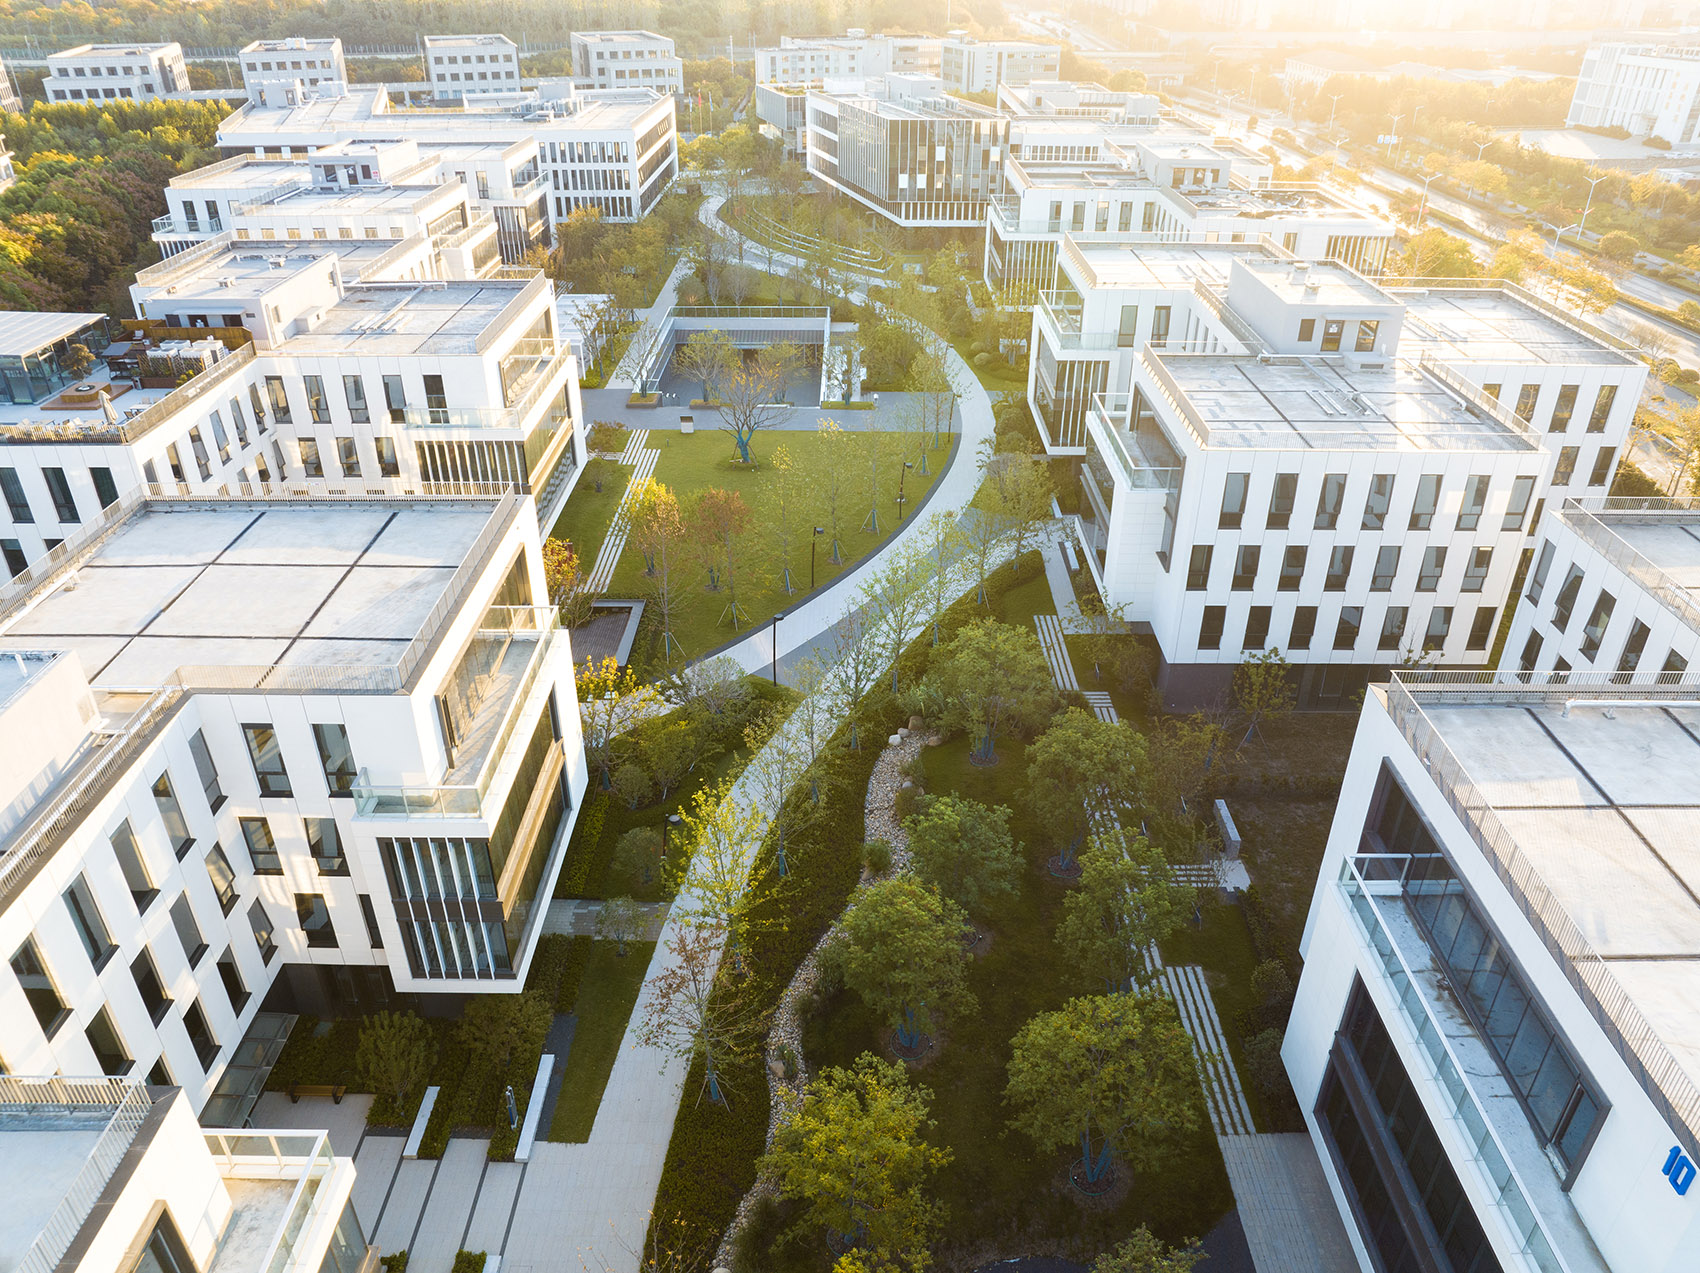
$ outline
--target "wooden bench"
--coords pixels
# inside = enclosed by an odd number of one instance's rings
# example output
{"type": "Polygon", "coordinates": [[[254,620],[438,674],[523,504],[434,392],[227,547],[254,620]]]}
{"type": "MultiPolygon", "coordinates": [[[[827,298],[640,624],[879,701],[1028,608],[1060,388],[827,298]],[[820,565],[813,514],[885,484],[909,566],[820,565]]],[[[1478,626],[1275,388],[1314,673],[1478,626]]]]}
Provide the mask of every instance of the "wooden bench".
{"type": "Polygon", "coordinates": [[[340,1104],[347,1090],[346,1085],[318,1084],[293,1084],[287,1089],[291,1103],[297,1103],[302,1096],[315,1097],[330,1097],[334,1103],[340,1104]]]}

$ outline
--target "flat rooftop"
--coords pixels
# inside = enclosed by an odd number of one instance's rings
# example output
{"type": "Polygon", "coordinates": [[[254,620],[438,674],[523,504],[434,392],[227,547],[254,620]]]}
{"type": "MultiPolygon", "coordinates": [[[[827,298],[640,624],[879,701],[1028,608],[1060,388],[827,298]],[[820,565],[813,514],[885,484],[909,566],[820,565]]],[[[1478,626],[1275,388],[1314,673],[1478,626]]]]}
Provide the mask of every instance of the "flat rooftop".
{"type": "Polygon", "coordinates": [[[0,654],[0,711],[4,710],[10,700],[41,675],[62,655],[60,651],[13,650],[0,654]]]}
{"type": "MultiPolygon", "coordinates": [[[[1600,958],[1692,1083],[1700,1087],[1700,996],[1700,847],[1693,830],[1700,821],[1700,697],[1690,685],[1660,697],[1695,700],[1694,707],[1645,706],[1628,697],[1610,708],[1573,706],[1533,692],[1525,705],[1424,703],[1421,683],[1411,687],[1423,710],[1552,896],[1600,958]]],[[[1612,698],[1611,687],[1591,685],[1575,692],[1591,698],[1612,698]]]]}
{"type": "Polygon", "coordinates": [[[440,46],[482,45],[487,46],[516,47],[511,39],[505,35],[493,33],[462,35],[427,35],[422,38],[427,47],[440,46]]]}
{"type": "Polygon", "coordinates": [[[1399,287],[1389,292],[1408,307],[1401,342],[1431,343],[1448,361],[1573,364],[1618,363],[1637,361],[1599,336],[1590,335],[1582,320],[1566,321],[1502,288],[1399,287]]]}
{"type": "Polygon", "coordinates": [[[1245,270],[1287,305],[1318,304],[1356,308],[1371,306],[1394,308],[1399,304],[1398,300],[1357,272],[1328,262],[1305,262],[1303,270],[1295,270],[1293,263],[1278,260],[1253,258],[1243,262],[1245,270]]]}
{"type": "Polygon", "coordinates": [[[36,352],[75,333],[89,324],[104,319],[107,315],[92,313],[0,311],[0,356],[22,357],[36,352]]]}
{"type": "Polygon", "coordinates": [[[1210,446],[1283,449],[1530,450],[1536,445],[1529,438],[1477,410],[1408,359],[1389,359],[1384,367],[1353,369],[1334,357],[1275,356],[1266,361],[1244,356],[1155,353],[1163,368],[1208,430],[1210,446]]]}
{"type": "Polygon", "coordinates": [[[48,59],[99,56],[146,56],[158,51],[178,47],[174,41],[154,43],[86,44],[47,55],[48,59]]]}
{"type": "Polygon", "coordinates": [[[665,97],[652,89],[584,90],[569,102],[558,98],[544,104],[535,94],[516,94],[495,104],[461,103],[433,106],[391,106],[380,88],[355,89],[335,98],[312,98],[297,105],[263,106],[247,103],[219,124],[220,144],[244,148],[278,144],[278,136],[312,138],[315,146],[331,141],[358,139],[377,141],[419,138],[425,146],[433,142],[479,142],[518,138],[570,128],[615,128],[631,125],[665,97]],[[549,104],[556,112],[552,121],[532,112],[549,104]]]}
{"type": "MultiPolygon", "coordinates": [[[[1350,203],[1333,192],[1318,186],[1286,189],[1231,187],[1186,194],[1183,198],[1201,212],[1256,218],[1307,216],[1338,218],[1351,217],[1382,221],[1378,215],[1350,203]]],[[[1387,232],[1390,236],[1393,228],[1387,224],[1387,232]]]]}
{"type": "Polygon", "coordinates": [[[669,38],[648,30],[633,29],[629,30],[606,30],[575,32],[573,37],[590,44],[603,43],[626,43],[639,41],[660,42],[671,42],[669,38]]]}
{"type": "Polygon", "coordinates": [[[263,39],[252,41],[240,51],[244,53],[259,52],[271,53],[297,51],[327,51],[341,44],[339,37],[289,37],[281,39],[263,39]]]}
{"type": "Polygon", "coordinates": [[[1227,283],[1232,262],[1276,258],[1270,250],[1257,243],[1161,242],[1122,244],[1100,240],[1070,238],[1068,258],[1082,263],[1091,274],[1087,285],[1107,289],[1187,289],[1196,281],[1212,285],[1227,283]]]}
{"type": "Polygon", "coordinates": [[[327,309],[311,331],[290,336],[283,348],[290,354],[447,357],[477,355],[476,341],[528,284],[522,280],[473,281],[469,279],[409,287],[401,284],[367,287],[348,292],[342,300],[327,309]]]}
{"type": "Polygon", "coordinates": [[[177,667],[303,665],[392,667],[422,627],[493,513],[496,502],[475,500],[423,503],[291,500],[145,504],[130,515],[58,587],[16,617],[0,621],[0,649],[74,649],[96,688],[142,690],[164,685],[177,667]]]}

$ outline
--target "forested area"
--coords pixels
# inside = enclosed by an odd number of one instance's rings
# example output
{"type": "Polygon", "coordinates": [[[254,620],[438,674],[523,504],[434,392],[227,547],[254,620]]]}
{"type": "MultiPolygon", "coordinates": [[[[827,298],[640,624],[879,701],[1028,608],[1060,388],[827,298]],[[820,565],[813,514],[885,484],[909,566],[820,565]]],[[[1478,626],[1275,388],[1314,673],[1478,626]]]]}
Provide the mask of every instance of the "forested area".
{"type": "Polygon", "coordinates": [[[157,258],[157,247],[149,239],[152,219],[165,212],[164,186],[174,175],[216,159],[215,136],[225,109],[217,102],[111,103],[103,105],[38,104],[27,114],[5,114],[1,127],[13,152],[18,181],[0,196],[0,308],[129,313],[127,289],[137,268],[157,258]]]}

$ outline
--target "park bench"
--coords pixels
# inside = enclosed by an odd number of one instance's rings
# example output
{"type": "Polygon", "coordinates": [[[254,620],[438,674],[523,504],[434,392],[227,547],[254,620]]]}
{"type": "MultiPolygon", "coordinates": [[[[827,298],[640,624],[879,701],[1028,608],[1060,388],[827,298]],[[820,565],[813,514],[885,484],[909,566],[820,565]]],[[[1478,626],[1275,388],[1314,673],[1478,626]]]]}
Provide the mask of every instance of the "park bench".
{"type": "Polygon", "coordinates": [[[346,1085],[334,1084],[302,1084],[298,1083],[289,1085],[288,1092],[291,1103],[297,1103],[302,1096],[315,1097],[329,1097],[339,1105],[347,1090],[346,1085]]]}

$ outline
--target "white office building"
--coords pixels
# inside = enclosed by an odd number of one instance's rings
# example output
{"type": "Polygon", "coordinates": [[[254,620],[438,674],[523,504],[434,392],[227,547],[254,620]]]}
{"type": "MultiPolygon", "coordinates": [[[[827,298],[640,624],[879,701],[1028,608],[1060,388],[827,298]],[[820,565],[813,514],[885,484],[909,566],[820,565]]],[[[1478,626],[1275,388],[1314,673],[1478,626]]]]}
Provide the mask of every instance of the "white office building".
{"type": "Polygon", "coordinates": [[[1301,702],[1333,706],[1348,701],[1379,668],[1417,660],[1457,667],[1485,666],[1515,571],[1547,499],[1607,489],[1646,373],[1640,360],[1514,287],[1384,289],[1338,264],[1296,262],[1275,246],[1157,243],[1138,247],[1068,241],[1059,266],[1060,291],[1043,296],[1034,321],[1030,401],[1052,454],[1083,454],[1081,534],[1106,601],[1152,631],[1163,652],[1158,684],[1171,707],[1214,700],[1246,654],[1277,647],[1298,667],[1301,702]]]}
{"type": "Polygon", "coordinates": [[[1700,811],[1700,696],[1692,679],[1664,686],[1651,671],[1624,685],[1607,676],[1538,677],[1531,685],[1405,673],[1368,691],[1302,939],[1303,969],[1282,1055],[1342,1218],[1364,1269],[1506,1270],[1510,1273],[1675,1273],[1692,1269],[1700,1239],[1700,1006],[1700,920],[1692,831],[1700,811]]]}
{"type": "Polygon", "coordinates": [[[1643,679],[1651,672],[1667,679],[1679,677],[1700,659],[1700,513],[1685,501],[1614,498],[1595,493],[1554,503],[1543,522],[1535,555],[1507,637],[1501,668],[1528,673],[1570,674],[1609,673],[1614,682],[1643,679]]]}
{"type": "Polygon", "coordinates": [[[585,87],[595,89],[651,88],[661,92],[683,92],[683,62],[675,53],[674,40],[649,31],[637,30],[573,32],[570,39],[574,77],[585,87]]]}
{"type": "Polygon", "coordinates": [[[1618,42],[1590,45],[1584,57],[1566,122],[1569,127],[1623,128],[1638,137],[1660,137],[1676,146],[1700,142],[1700,46],[1618,42]]]}
{"type": "Polygon", "coordinates": [[[449,102],[433,109],[403,109],[382,88],[357,88],[337,98],[319,98],[291,107],[245,105],[220,124],[219,143],[224,156],[309,156],[335,144],[372,144],[376,140],[413,142],[421,156],[441,155],[440,178],[467,182],[478,204],[488,208],[514,242],[546,243],[549,228],[580,208],[595,208],[604,220],[626,222],[642,219],[679,172],[674,96],[647,88],[585,92],[564,80],[504,101],[449,102]]]}
{"type": "Polygon", "coordinates": [[[805,86],[831,79],[860,79],[891,74],[938,75],[940,67],[940,40],[934,37],[871,35],[854,28],[842,37],[782,37],[778,47],[759,48],[755,51],[756,83],[805,86]]]}
{"type": "Polygon", "coordinates": [[[245,91],[250,102],[257,105],[289,106],[297,104],[310,95],[341,93],[345,89],[348,77],[340,37],[257,40],[244,47],[239,54],[245,91]]]}
{"type": "Polygon", "coordinates": [[[0,1261],[20,1273],[58,1269],[66,1273],[196,1273],[375,1273],[379,1251],[365,1240],[350,1198],[356,1171],[352,1158],[336,1154],[323,1131],[201,1127],[183,1090],[132,1078],[9,1075],[0,1078],[0,1187],[9,1201],[0,1219],[0,1261]]]}
{"type": "Polygon", "coordinates": [[[181,46],[175,42],[150,44],[86,44],[48,55],[43,90],[47,99],[54,102],[86,102],[120,100],[155,100],[186,96],[191,89],[181,46]]]}
{"type": "Polygon", "coordinates": [[[15,113],[22,113],[23,107],[10,73],[3,63],[0,63],[0,111],[15,113]]]}
{"type": "Polygon", "coordinates": [[[519,49],[511,39],[501,34],[422,36],[420,41],[427,82],[436,98],[449,100],[496,94],[518,95],[521,91],[519,49]]]}
{"type": "Polygon", "coordinates": [[[530,498],[148,498],[136,491],[82,526],[61,551],[0,591],[0,748],[0,1054],[13,1073],[136,1075],[183,1088],[192,1107],[240,1125],[260,1081],[243,1040],[275,1040],[278,1011],[349,1016],[396,1004],[400,995],[517,993],[522,986],[586,781],[569,643],[545,597],[538,525],[530,498]]]}
{"type": "Polygon", "coordinates": [[[940,75],[946,88],[954,92],[995,93],[1005,83],[1019,85],[1060,78],[1061,46],[1020,41],[986,41],[964,36],[946,38],[941,45],[940,75]]]}

